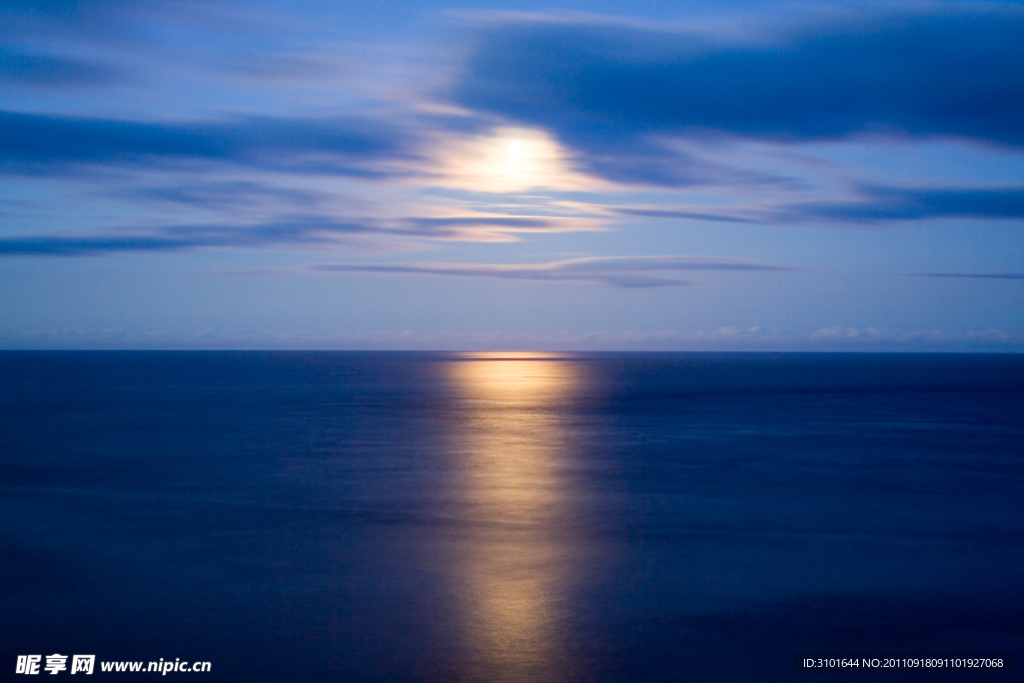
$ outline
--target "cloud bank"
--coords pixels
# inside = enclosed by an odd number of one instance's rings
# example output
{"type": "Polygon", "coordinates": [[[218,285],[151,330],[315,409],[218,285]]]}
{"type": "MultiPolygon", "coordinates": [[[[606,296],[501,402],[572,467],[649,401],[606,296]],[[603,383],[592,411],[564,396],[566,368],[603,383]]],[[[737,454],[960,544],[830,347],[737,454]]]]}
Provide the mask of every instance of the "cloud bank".
{"type": "MultiPolygon", "coordinates": [[[[955,5],[918,4],[899,8],[872,8],[854,11],[831,10],[765,35],[739,40],[695,32],[654,31],[609,23],[524,20],[498,23],[485,31],[468,61],[464,77],[454,86],[454,99],[464,107],[552,130],[561,141],[580,152],[580,162],[596,173],[614,180],[673,184],[673,178],[657,170],[667,153],[651,154],[647,164],[637,164],[635,150],[656,147],[651,136],[670,135],[705,137],[716,134],[787,142],[838,139],[861,133],[954,137],[1019,147],[1024,139],[1024,8],[1008,5],[971,3],[955,5]]],[[[692,180],[685,173],[675,184],[692,180]]]]}
{"type": "Polygon", "coordinates": [[[585,332],[533,332],[509,329],[498,332],[427,332],[374,330],[303,331],[299,332],[216,330],[177,332],[164,329],[135,330],[108,329],[52,328],[20,333],[0,330],[0,346],[7,348],[38,349],[132,349],[317,350],[476,350],[543,349],[568,352],[605,351],[730,351],[921,352],[1024,352],[1024,335],[1020,331],[1001,328],[949,330],[934,328],[917,329],[834,326],[795,331],[755,327],[742,328],[732,327],[690,331],[639,332],[597,330],[585,332]]]}

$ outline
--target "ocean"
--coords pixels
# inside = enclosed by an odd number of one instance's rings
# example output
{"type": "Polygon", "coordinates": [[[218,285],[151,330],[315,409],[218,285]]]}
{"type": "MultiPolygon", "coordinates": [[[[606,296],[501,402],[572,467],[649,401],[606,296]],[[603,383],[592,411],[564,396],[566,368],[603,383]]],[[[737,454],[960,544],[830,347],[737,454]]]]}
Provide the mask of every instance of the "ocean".
{"type": "Polygon", "coordinates": [[[116,662],[158,662],[163,677],[203,681],[494,682],[1019,680],[1024,630],[1024,356],[910,354],[239,352],[25,352],[0,352],[0,577],[3,665],[13,680],[19,658],[39,654],[41,675],[50,655],[93,655],[98,679],[153,679],[157,672],[117,672],[116,662]],[[164,671],[164,662],[209,662],[209,671],[164,671]],[[901,667],[871,668],[870,659],[902,661],[901,667]],[[799,666],[808,657],[822,659],[821,668],[799,666]]]}

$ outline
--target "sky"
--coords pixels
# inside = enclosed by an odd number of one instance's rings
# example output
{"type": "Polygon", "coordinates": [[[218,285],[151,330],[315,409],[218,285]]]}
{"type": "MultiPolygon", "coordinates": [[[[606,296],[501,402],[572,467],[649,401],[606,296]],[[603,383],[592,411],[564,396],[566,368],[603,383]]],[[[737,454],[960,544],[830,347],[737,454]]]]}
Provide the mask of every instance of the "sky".
{"type": "Polygon", "coordinates": [[[1024,351],[1024,4],[987,2],[497,2],[216,0],[8,0],[0,6],[0,349],[507,349],[699,351],[1024,351]]]}

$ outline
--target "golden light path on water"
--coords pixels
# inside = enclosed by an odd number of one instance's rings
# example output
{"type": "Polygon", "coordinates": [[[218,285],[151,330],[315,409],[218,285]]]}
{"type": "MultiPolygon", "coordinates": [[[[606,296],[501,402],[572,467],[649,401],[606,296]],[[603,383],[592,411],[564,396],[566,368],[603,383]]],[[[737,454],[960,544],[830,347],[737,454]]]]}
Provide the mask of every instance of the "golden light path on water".
{"type": "Polygon", "coordinates": [[[569,568],[562,538],[569,502],[562,473],[568,438],[562,407],[580,388],[578,365],[565,357],[521,352],[517,353],[468,353],[449,363],[449,375],[462,397],[465,419],[458,440],[461,478],[459,489],[471,524],[464,540],[461,567],[465,644],[471,664],[470,679],[484,681],[535,681],[551,679],[561,657],[556,622],[569,568]]]}

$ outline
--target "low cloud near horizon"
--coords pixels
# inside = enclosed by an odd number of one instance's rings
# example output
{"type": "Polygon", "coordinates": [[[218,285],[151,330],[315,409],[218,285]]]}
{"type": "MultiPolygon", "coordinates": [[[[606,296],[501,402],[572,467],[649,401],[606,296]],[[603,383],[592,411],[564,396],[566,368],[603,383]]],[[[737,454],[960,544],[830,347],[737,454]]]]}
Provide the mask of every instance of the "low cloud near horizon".
{"type": "Polygon", "coordinates": [[[413,263],[365,264],[320,264],[308,266],[309,270],[323,272],[351,272],[441,275],[599,284],[628,288],[641,287],[689,287],[702,285],[701,281],[668,277],[661,273],[668,271],[787,271],[804,270],[797,267],[766,264],[736,259],[727,259],[699,256],[629,256],[576,258],[537,264],[497,264],[421,262],[413,263]]]}

